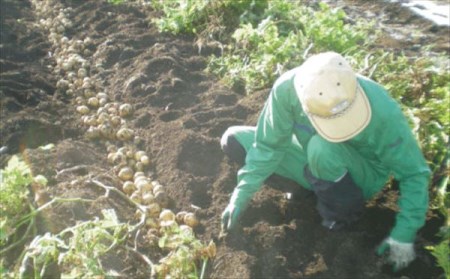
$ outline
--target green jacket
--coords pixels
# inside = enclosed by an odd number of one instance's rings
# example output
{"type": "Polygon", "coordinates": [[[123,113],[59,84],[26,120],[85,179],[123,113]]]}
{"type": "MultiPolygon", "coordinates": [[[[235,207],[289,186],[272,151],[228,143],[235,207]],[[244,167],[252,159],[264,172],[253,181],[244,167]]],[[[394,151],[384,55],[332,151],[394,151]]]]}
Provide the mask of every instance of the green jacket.
{"type": "MultiPolygon", "coordinates": [[[[399,241],[408,242],[414,241],[417,230],[423,226],[428,205],[428,186],[430,171],[421,151],[404,115],[399,106],[382,86],[362,76],[358,76],[358,81],[369,99],[372,111],[371,121],[365,129],[355,137],[343,143],[353,146],[362,157],[370,161],[377,175],[369,177],[362,173],[352,173],[352,177],[361,188],[366,199],[371,198],[382,189],[391,174],[400,184],[400,196],[398,201],[399,211],[396,217],[396,224],[392,231],[390,236],[399,241]]],[[[284,159],[287,150],[292,147],[292,142],[298,142],[300,149],[305,150],[310,139],[316,132],[303,110],[293,86],[294,69],[282,75],[275,83],[261,113],[257,124],[254,142],[247,154],[246,163],[238,172],[238,183],[232,195],[230,202],[239,207],[246,207],[255,192],[259,190],[262,184],[277,168],[284,159]]],[[[292,172],[303,171],[298,165],[292,165],[292,172]]],[[[330,180],[342,174],[330,174],[330,180]]],[[[301,185],[307,188],[312,187],[308,185],[301,185]]]]}

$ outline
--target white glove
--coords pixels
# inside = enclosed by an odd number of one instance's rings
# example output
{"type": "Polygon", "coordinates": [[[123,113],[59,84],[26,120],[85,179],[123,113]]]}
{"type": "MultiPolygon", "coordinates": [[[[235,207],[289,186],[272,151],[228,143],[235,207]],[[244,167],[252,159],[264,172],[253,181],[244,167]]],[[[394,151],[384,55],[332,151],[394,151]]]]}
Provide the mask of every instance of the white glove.
{"type": "Polygon", "coordinates": [[[378,255],[382,254],[388,249],[389,252],[388,261],[394,264],[394,271],[398,271],[408,266],[416,257],[413,243],[405,243],[399,242],[389,236],[387,239],[382,242],[377,251],[378,255]]]}

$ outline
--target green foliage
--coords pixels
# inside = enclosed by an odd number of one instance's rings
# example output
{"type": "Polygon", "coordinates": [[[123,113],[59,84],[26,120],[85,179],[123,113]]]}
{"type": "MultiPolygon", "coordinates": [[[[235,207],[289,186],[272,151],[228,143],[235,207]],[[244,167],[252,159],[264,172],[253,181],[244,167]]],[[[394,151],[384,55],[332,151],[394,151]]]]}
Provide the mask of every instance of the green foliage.
{"type": "Polygon", "coordinates": [[[266,0],[182,0],[176,1],[152,0],[152,6],[157,10],[161,11],[164,15],[159,18],[155,18],[153,21],[158,27],[161,32],[167,32],[175,34],[182,33],[204,34],[204,37],[219,37],[239,24],[240,20],[244,20],[251,17],[259,10],[265,5],[266,0]]]}
{"type": "Polygon", "coordinates": [[[428,246],[427,249],[431,251],[431,254],[435,257],[437,262],[437,266],[441,267],[443,270],[446,277],[446,278],[450,278],[450,256],[449,258],[450,252],[450,227],[443,227],[440,233],[442,240],[438,245],[434,246],[428,246]]]}
{"type": "Polygon", "coordinates": [[[367,43],[371,41],[367,35],[370,24],[367,22],[355,25],[345,24],[346,13],[340,9],[331,9],[328,5],[321,3],[317,10],[297,2],[283,1],[268,1],[268,7],[261,16],[262,20],[258,22],[256,26],[252,23],[244,23],[232,34],[233,43],[229,46],[225,55],[218,57],[212,57],[209,66],[209,70],[223,78],[229,85],[241,87],[247,92],[267,87],[282,73],[289,69],[300,65],[310,52],[333,51],[350,54],[358,50],[363,43],[367,43]]]}
{"type": "Polygon", "coordinates": [[[161,259],[156,267],[157,272],[160,278],[166,278],[168,276],[176,278],[184,275],[187,278],[198,278],[196,263],[196,251],[203,247],[200,241],[196,238],[191,230],[182,230],[176,225],[165,228],[163,235],[159,240],[158,245],[161,249],[169,250],[171,251],[165,258],[161,259]]]}
{"type": "Polygon", "coordinates": [[[128,0],[107,0],[107,2],[111,4],[116,5],[122,4],[128,0]]]}
{"type": "Polygon", "coordinates": [[[33,278],[41,278],[45,271],[46,267],[53,263],[57,263],[63,271],[62,277],[75,278],[92,278],[96,276],[114,275],[114,271],[105,271],[102,266],[100,258],[119,244],[124,242],[127,236],[127,233],[130,228],[128,224],[120,223],[115,213],[112,209],[103,211],[104,219],[100,220],[87,221],[80,223],[74,227],[70,227],[55,235],[48,233],[42,236],[36,236],[27,249],[22,261],[21,276],[26,277],[30,275],[26,273],[26,266],[32,263],[33,278]]]}
{"type": "Polygon", "coordinates": [[[9,161],[5,169],[0,171],[1,190],[0,201],[0,245],[2,246],[6,244],[11,236],[17,231],[16,223],[20,218],[29,208],[27,200],[28,192],[27,186],[32,182],[31,170],[24,161],[17,156],[13,156],[9,161]]]}

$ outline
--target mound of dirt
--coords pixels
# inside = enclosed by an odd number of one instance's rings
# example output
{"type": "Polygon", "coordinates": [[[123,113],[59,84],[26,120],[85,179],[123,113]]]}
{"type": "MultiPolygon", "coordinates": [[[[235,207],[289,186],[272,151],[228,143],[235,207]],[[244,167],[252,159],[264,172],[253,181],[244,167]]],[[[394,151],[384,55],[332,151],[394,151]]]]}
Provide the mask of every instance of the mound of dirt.
{"type": "MultiPolygon", "coordinates": [[[[128,5],[113,6],[103,1],[77,1],[61,0],[62,5],[73,8],[71,21],[75,24],[67,31],[67,36],[82,40],[89,36],[92,40],[92,60],[102,64],[104,71],[96,74],[115,101],[131,103],[135,114],[128,124],[137,132],[136,146],[151,156],[152,166],[146,173],[165,186],[172,200],[171,207],[176,211],[184,210],[195,211],[201,222],[195,233],[204,241],[215,240],[218,249],[216,258],[208,265],[207,276],[211,278],[389,278],[437,278],[442,273],[435,265],[434,258],[423,247],[436,242],[435,234],[443,220],[435,212],[429,211],[426,226],[419,232],[417,244],[418,257],[412,265],[399,274],[394,274],[383,258],[377,257],[374,252],[377,245],[387,234],[394,221],[397,192],[395,188],[387,190],[369,203],[363,219],[347,231],[331,233],[320,226],[320,218],[315,209],[315,197],[305,190],[296,202],[288,202],[279,188],[284,185],[300,186],[280,178],[271,178],[256,195],[243,217],[240,233],[219,240],[220,216],[228,201],[236,182],[237,166],[227,160],[220,149],[219,141],[223,132],[231,125],[254,125],[269,90],[263,90],[247,96],[236,93],[205,72],[208,55],[221,52],[213,47],[203,47],[201,51],[195,46],[193,37],[160,34],[148,21],[155,14],[151,9],[128,5]]],[[[51,215],[45,216],[39,232],[58,231],[79,221],[99,216],[102,209],[114,208],[120,220],[133,220],[133,208],[116,195],[105,195],[105,190],[89,182],[94,178],[114,187],[120,187],[120,181],[112,175],[112,168],[106,160],[107,149],[104,142],[87,140],[84,135],[86,129],[82,124],[71,97],[56,90],[57,76],[46,66],[56,64],[51,55],[55,51],[47,39],[46,31],[36,25],[38,19],[28,1],[1,0],[0,86],[1,106],[1,146],[8,146],[8,152],[1,155],[2,169],[9,155],[22,152],[35,174],[42,174],[49,178],[48,196],[57,197],[95,199],[101,197],[95,204],[65,204],[52,211],[51,215]],[[37,147],[51,143],[56,147],[48,151],[37,147]]],[[[127,251],[117,250],[103,260],[106,266],[114,267],[125,278],[143,278],[149,275],[143,263],[127,251]]],[[[153,253],[142,239],[138,244],[138,249],[149,256],[153,253]]],[[[373,7],[363,1],[362,6],[351,7],[356,14],[361,8],[373,7]]]]}

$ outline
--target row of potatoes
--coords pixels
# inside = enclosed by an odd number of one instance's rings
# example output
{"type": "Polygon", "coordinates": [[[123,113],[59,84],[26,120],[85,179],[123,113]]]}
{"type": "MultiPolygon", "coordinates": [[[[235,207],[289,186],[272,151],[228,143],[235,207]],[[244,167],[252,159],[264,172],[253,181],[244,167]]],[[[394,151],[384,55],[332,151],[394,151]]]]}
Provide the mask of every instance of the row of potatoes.
{"type": "MultiPolygon", "coordinates": [[[[106,141],[108,154],[107,159],[122,182],[122,191],[128,195],[133,202],[143,205],[139,208],[145,208],[149,229],[148,238],[153,238],[158,235],[155,230],[178,224],[182,230],[192,233],[192,229],[200,223],[194,213],[182,211],[176,214],[168,208],[170,200],[163,187],[158,181],[152,181],[144,172],[152,164],[146,151],[135,149],[134,143],[136,135],[134,130],[128,126],[127,120],[133,115],[133,108],[131,104],[114,102],[106,92],[102,80],[95,76],[104,71],[101,63],[94,63],[89,59],[95,52],[95,47],[91,38],[87,37],[82,40],[76,39],[69,39],[64,33],[74,25],[69,16],[74,12],[72,8],[61,8],[61,4],[51,0],[31,0],[37,15],[42,19],[38,22],[42,28],[49,31],[48,38],[53,46],[53,52],[49,54],[56,63],[51,70],[59,77],[56,86],[58,92],[73,97],[74,104],[83,124],[87,128],[85,136],[89,139],[106,141]],[[122,145],[119,149],[116,145],[122,145]]],[[[140,218],[143,213],[139,209],[135,217],[140,218]]]]}

